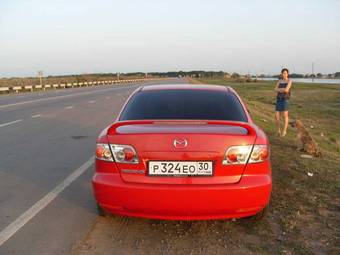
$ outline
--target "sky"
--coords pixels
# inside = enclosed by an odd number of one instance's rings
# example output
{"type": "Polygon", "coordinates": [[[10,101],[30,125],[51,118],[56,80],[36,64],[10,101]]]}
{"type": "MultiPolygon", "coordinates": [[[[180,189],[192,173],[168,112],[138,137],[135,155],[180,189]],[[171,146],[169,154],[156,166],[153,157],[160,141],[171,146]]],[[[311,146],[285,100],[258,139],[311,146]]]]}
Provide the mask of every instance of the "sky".
{"type": "Polygon", "coordinates": [[[64,74],[134,72],[207,70],[259,74],[275,74],[280,72],[281,67],[288,67],[291,73],[310,73],[314,62],[315,72],[332,73],[340,70],[340,0],[287,0],[283,1],[253,0],[232,1],[226,0],[129,0],[119,1],[98,0],[94,1],[78,0],[0,0],[0,77],[11,77],[36,76],[39,69],[46,75],[60,75],[64,74]]]}

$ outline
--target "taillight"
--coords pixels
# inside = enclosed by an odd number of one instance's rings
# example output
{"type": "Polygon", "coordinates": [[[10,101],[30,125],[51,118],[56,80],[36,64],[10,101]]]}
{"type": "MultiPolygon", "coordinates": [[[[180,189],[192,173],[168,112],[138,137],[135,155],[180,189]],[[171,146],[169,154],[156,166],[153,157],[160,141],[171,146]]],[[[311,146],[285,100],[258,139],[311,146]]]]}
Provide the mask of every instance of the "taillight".
{"type": "Polygon", "coordinates": [[[252,148],[252,145],[245,145],[241,146],[230,146],[226,152],[224,159],[222,163],[225,165],[232,164],[245,164],[247,161],[252,148]]]}
{"type": "Polygon", "coordinates": [[[106,144],[98,143],[96,147],[96,158],[101,160],[108,161],[113,161],[113,158],[108,144],[106,144]]]}
{"type": "Polygon", "coordinates": [[[268,149],[266,145],[244,145],[240,146],[232,146],[228,148],[226,152],[222,163],[223,165],[236,164],[242,164],[251,163],[256,163],[261,162],[268,158],[269,152],[268,154],[268,149]]]}
{"type": "Polygon", "coordinates": [[[130,163],[135,164],[139,163],[137,154],[135,150],[132,146],[128,145],[111,144],[111,148],[113,155],[113,156],[116,162],[121,163],[130,163]]]}
{"type": "Polygon", "coordinates": [[[269,153],[268,149],[266,145],[254,145],[254,147],[251,154],[249,161],[249,163],[254,163],[261,162],[267,159],[269,155],[269,153]]]}

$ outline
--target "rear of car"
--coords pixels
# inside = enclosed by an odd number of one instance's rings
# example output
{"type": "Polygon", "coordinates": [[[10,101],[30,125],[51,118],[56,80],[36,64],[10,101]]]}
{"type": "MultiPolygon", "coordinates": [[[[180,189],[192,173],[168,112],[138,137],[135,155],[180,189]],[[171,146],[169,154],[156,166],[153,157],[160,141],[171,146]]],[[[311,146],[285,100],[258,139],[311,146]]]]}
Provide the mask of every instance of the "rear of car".
{"type": "Polygon", "coordinates": [[[242,101],[231,88],[206,85],[161,85],[144,87],[134,92],[124,106],[116,121],[102,132],[97,140],[96,161],[96,171],[93,178],[93,188],[96,199],[100,208],[115,214],[150,218],[186,220],[236,218],[254,215],[262,212],[269,202],[271,190],[271,172],[268,140],[263,131],[253,123],[242,101]]]}

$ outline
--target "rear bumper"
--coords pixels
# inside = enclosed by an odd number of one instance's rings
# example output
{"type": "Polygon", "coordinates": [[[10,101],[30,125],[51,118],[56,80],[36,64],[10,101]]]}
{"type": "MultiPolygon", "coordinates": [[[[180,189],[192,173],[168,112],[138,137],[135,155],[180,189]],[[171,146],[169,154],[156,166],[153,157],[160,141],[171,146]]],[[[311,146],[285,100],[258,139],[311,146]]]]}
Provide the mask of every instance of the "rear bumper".
{"type": "Polygon", "coordinates": [[[243,175],[242,179],[237,184],[204,185],[183,185],[147,184],[127,183],[122,180],[119,174],[107,173],[96,173],[92,181],[94,194],[97,201],[100,206],[109,212],[114,214],[138,217],[160,219],[183,220],[197,220],[216,219],[239,218],[254,215],[262,210],[268,203],[270,198],[272,183],[270,175],[243,175]]]}

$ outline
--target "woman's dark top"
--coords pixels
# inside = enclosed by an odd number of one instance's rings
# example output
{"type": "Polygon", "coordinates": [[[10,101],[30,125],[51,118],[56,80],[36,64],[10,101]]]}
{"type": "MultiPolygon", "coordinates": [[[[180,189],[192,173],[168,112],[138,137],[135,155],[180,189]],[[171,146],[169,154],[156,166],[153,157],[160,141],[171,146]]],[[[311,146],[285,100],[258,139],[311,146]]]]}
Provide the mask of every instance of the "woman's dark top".
{"type": "MultiPolygon", "coordinates": [[[[286,92],[278,92],[277,95],[277,100],[288,100],[290,97],[290,91],[286,92]]],[[[278,88],[286,88],[288,84],[288,82],[280,82],[278,88]]]]}
{"type": "MultiPolygon", "coordinates": [[[[275,109],[275,111],[282,112],[288,111],[289,105],[290,91],[286,92],[278,92],[277,95],[277,99],[275,109]]],[[[285,81],[281,82],[280,81],[278,88],[286,88],[288,84],[288,82],[283,82],[285,81]]]]}

